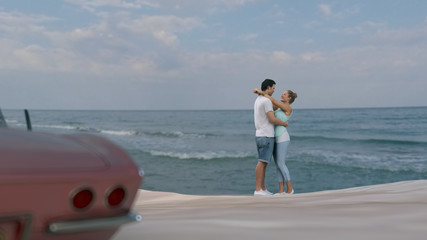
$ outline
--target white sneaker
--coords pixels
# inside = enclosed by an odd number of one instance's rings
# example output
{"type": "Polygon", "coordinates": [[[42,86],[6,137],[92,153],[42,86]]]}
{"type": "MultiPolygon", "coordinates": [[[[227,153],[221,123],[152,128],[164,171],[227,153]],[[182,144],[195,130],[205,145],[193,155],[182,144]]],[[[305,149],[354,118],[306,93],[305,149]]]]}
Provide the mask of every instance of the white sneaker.
{"type": "Polygon", "coordinates": [[[258,190],[260,191],[254,191],[254,196],[266,196],[266,195],[263,190],[258,190]]]}
{"type": "Polygon", "coordinates": [[[280,196],[293,195],[294,193],[294,189],[289,193],[285,192],[279,193],[274,194],[273,196],[280,196]]]}
{"type": "Polygon", "coordinates": [[[262,189],[258,191],[254,191],[254,196],[269,196],[274,195],[266,189],[267,190],[262,190],[262,189]]]}
{"type": "Polygon", "coordinates": [[[272,195],[274,194],[270,192],[266,189],[262,191],[264,191],[267,195],[272,195]]]}
{"type": "Polygon", "coordinates": [[[276,193],[272,196],[284,196],[289,195],[285,192],[281,192],[283,193],[276,193]]]}

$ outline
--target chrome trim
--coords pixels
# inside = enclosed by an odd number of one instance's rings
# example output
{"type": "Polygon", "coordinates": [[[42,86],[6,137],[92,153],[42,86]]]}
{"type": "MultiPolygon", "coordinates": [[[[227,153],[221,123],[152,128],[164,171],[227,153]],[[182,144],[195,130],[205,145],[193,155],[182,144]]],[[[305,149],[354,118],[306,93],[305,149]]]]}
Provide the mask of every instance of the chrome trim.
{"type": "Polygon", "coordinates": [[[5,216],[0,216],[0,222],[20,221],[23,225],[23,229],[21,237],[20,236],[19,240],[29,240],[30,238],[31,229],[32,225],[32,215],[30,214],[25,214],[21,215],[5,216]]]}
{"type": "Polygon", "coordinates": [[[141,168],[138,169],[138,174],[140,177],[144,177],[145,173],[143,169],[141,168]]]}
{"type": "Polygon", "coordinates": [[[54,222],[50,224],[49,223],[48,232],[56,234],[72,233],[97,230],[107,228],[111,228],[118,227],[123,224],[134,222],[139,222],[142,220],[142,216],[136,213],[131,212],[127,214],[115,217],[107,218],[103,218],[84,220],[70,221],[54,222]]]}

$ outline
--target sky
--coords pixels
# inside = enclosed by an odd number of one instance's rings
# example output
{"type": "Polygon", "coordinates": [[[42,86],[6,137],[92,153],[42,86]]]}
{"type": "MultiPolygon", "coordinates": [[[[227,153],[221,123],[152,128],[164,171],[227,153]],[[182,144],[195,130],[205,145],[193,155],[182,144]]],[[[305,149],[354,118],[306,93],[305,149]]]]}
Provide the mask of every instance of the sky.
{"type": "Polygon", "coordinates": [[[0,0],[0,109],[72,109],[139,110],[251,109],[255,99],[252,89],[260,87],[262,80],[269,78],[277,81],[274,97],[279,99],[282,92],[289,89],[299,93],[293,108],[339,108],[427,106],[427,0],[308,0],[302,1],[276,0],[41,0],[0,0]]]}

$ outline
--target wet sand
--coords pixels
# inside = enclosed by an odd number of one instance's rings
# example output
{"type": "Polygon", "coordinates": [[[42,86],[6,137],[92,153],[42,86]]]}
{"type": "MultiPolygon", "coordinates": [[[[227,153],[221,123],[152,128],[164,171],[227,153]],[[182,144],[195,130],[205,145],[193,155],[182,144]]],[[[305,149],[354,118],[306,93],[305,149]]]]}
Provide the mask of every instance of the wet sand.
{"type": "Polygon", "coordinates": [[[425,239],[427,235],[427,180],[418,180],[329,191],[289,195],[284,197],[226,196],[202,196],[140,190],[133,209],[144,217],[141,223],[124,225],[115,236],[114,240],[158,239],[160,240],[201,239],[205,240],[214,239],[341,239],[348,240],[355,239],[407,239],[425,239]]]}

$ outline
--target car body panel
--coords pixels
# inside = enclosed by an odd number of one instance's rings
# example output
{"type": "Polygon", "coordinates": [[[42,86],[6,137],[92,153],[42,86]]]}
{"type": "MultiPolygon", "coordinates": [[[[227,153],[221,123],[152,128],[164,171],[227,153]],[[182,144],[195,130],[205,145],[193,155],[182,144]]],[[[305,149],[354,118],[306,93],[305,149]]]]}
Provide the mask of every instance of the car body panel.
{"type": "Polygon", "coordinates": [[[46,172],[53,170],[62,172],[71,171],[69,172],[82,171],[102,171],[109,167],[109,162],[100,155],[88,149],[89,147],[75,140],[64,137],[40,133],[34,133],[30,134],[24,131],[3,131],[0,137],[0,149],[2,156],[0,159],[0,171],[3,175],[8,173],[15,174],[21,172],[33,173],[36,174],[41,171],[46,172]],[[37,162],[35,165],[33,162],[37,162]]]}
{"type": "MultiPolygon", "coordinates": [[[[58,135],[9,129],[0,129],[0,240],[2,235],[8,234],[6,239],[25,239],[25,227],[30,229],[29,239],[108,239],[117,229],[122,224],[131,220],[130,216],[134,216],[131,210],[134,199],[143,179],[141,172],[129,156],[120,148],[108,140],[94,135],[82,134],[58,135]],[[75,193],[83,189],[88,189],[93,192],[93,199],[88,207],[81,209],[75,207],[72,200],[75,193]],[[123,188],[125,193],[125,199],[117,206],[109,206],[107,199],[109,194],[117,187],[123,188]],[[52,231],[51,227],[58,223],[75,226],[73,231],[52,231]],[[94,229],[84,228],[77,232],[78,223],[91,223],[94,229]]],[[[135,217],[135,221],[141,218],[135,217]]]]}

